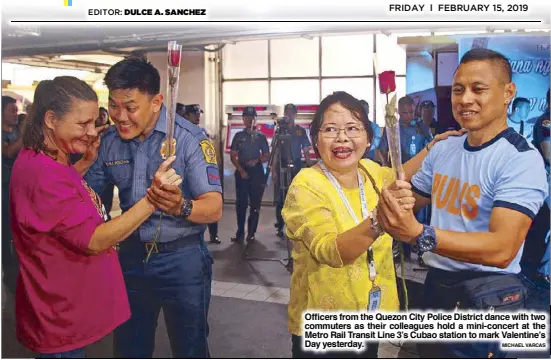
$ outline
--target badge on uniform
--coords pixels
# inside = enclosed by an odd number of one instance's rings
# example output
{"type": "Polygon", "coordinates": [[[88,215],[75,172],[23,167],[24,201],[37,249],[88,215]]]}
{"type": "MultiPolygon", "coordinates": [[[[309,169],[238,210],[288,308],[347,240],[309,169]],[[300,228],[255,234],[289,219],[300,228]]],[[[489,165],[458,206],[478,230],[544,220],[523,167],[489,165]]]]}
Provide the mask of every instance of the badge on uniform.
{"type": "Polygon", "coordinates": [[[299,136],[303,135],[302,134],[302,129],[301,128],[297,128],[296,130],[296,134],[299,136]]]}
{"type": "Polygon", "coordinates": [[[543,120],[542,123],[542,127],[547,128],[547,129],[551,128],[551,121],[549,120],[543,120]]]}
{"type": "Polygon", "coordinates": [[[207,173],[208,183],[211,185],[221,185],[220,175],[219,174],[219,170],[217,167],[209,166],[207,168],[207,173]]]}
{"type": "Polygon", "coordinates": [[[217,165],[216,153],[214,147],[210,141],[208,140],[202,140],[200,143],[203,154],[204,154],[205,160],[207,163],[217,165]]]}
{"type": "Polygon", "coordinates": [[[379,309],[380,304],[381,300],[381,290],[378,286],[373,286],[369,293],[369,297],[368,302],[369,300],[368,307],[368,311],[371,312],[377,312],[379,309]]]}

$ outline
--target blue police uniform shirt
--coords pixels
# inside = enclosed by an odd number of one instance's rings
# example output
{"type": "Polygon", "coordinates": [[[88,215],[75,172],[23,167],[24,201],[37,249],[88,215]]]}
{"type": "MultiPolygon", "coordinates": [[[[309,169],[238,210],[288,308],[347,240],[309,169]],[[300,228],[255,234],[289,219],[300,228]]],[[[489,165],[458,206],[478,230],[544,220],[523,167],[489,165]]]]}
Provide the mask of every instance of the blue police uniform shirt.
{"type": "MultiPolygon", "coordinates": [[[[431,198],[431,225],[439,229],[464,233],[488,232],[491,213],[494,207],[503,207],[522,212],[533,220],[549,193],[546,173],[542,158],[533,146],[513,129],[509,127],[484,145],[476,147],[468,146],[467,135],[449,138],[445,141],[436,143],[424,160],[420,169],[412,178],[413,190],[420,195],[431,198]]],[[[431,252],[423,253],[423,260],[429,266],[448,271],[480,271],[510,273],[520,273],[520,262],[524,247],[524,242],[512,262],[504,269],[459,261],[431,252]]]]}
{"type": "Polygon", "coordinates": [[[295,125],[291,131],[291,150],[293,162],[300,162],[302,159],[302,148],[308,147],[312,146],[306,132],[301,126],[295,125]]]}
{"type": "MultiPolygon", "coordinates": [[[[418,123],[414,126],[400,126],[400,134],[401,156],[402,164],[408,161],[422,150],[433,139],[429,127],[423,123],[418,123]],[[415,153],[411,153],[413,149],[412,142],[415,146],[415,153]]],[[[388,152],[388,142],[386,134],[386,127],[379,146],[379,147],[382,152],[388,152]]]]}
{"type": "Polygon", "coordinates": [[[250,160],[260,158],[262,154],[269,154],[269,147],[266,136],[260,132],[256,131],[253,134],[248,128],[237,133],[234,137],[230,149],[238,153],[238,162],[243,165],[250,160]]]}
{"type": "Polygon", "coordinates": [[[381,141],[381,131],[379,126],[373,121],[371,121],[371,125],[373,133],[373,140],[371,146],[368,150],[364,156],[364,158],[368,158],[374,161],[376,153],[376,149],[379,148],[379,145],[381,141]]]}
{"type": "MultiPolygon", "coordinates": [[[[166,136],[166,109],[163,104],[158,120],[154,129],[142,143],[139,139],[125,140],[121,139],[115,127],[111,127],[102,137],[97,160],[86,173],[85,179],[88,183],[97,193],[101,194],[106,183],[110,182],[119,188],[120,207],[124,213],[146,195],[147,189],[151,186],[154,175],[163,161],[160,152],[161,146],[166,136]]],[[[182,178],[181,188],[183,197],[189,199],[195,199],[202,194],[210,192],[222,192],[220,177],[213,146],[205,136],[200,128],[176,115],[174,130],[174,137],[177,143],[176,148],[176,159],[171,166],[182,178]]],[[[169,242],[179,238],[204,232],[206,226],[190,222],[180,217],[163,214],[159,242],[169,242]]],[[[156,212],[140,226],[132,236],[138,236],[141,241],[146,242],[153,241],[159,222],[160,210],[156,212]]]]}

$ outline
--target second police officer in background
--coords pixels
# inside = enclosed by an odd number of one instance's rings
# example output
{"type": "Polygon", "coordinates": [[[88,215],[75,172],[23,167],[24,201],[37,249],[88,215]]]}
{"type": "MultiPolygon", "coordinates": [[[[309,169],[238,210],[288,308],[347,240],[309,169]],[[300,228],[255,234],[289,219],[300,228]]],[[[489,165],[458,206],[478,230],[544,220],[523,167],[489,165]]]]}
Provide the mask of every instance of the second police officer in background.
{"type": "MultiPolygon", "coordinates": [[[[200,127],[200,121],[203,110],[201,109],[199,104],[181,105],[183,104],[178,103],[177,108],[177,113],[179,109],[182,117],[195,125],[199,126],[205,135],[206,137],[210,139],[210,137],[205,128],[200,127]]],[[[220,244],[221,242],[218,236],[218,223],[216,222],[208,225],[210,239],[210,243],[215,244],[220,244]]],[[[217,176],[214,174],[209,174],[209,176],[217,176]]]]}
{"type": "Polygon", "coordinates": [[[258,223],[263,190],[265,183],[265,172],[262,163],[268,161],[269,157],[269,146],[265,135],[257,131],[255,127],[256,109],[251,106],[245,106],[243,112],[243,120],[246,128],[236,134],[231,143],[231,160],[236,169],[235,175],[236,187],[236,199],[237,231],[235,237],[231,238],[231,241],[238,242],[243,242],[245,235],[245,224],[247,207],[251,207],[248,222],[247,242],[254,241],[254,237],[258,223]]]}
{"type": "MultiPolygon", "coordinates": [[[[284,115],[289,121],[289,126],[291,138],[291,154],[293,167],[291,174],[291,181],[303,167],[302,158],[303,153],[307,167],[312,165],[310,158],[311,143],[305,130],[301,127],[295,124],[297,112],[297,107],[293,104],[286,104],[284,110],[284,115]]],[[[281,213],[285,200],[279,190],[277,193],[278,194],[276,204],[276,217],[277,221],[275,225],[277,232],[277,236],[282,237],[283,233],[284,222],[282,218],[281,213]]],[[[280,154],[274,154],[274,163],[271,171],[274,182],[279,187],[283,179],[278,179],[280,172],[280,154]]],[[[281,156],[282,162],[286,162],[285,156],[281,156]]],[[[284,166],[289,165],[284,163],[284,166]]]]}
{"type": "Polygon", "coordinates": [[[384,161],[383,162],[382,156],[379,150],[379,146],[381,139],[381,130],[374,120],[372,122],[369,118],[369,110],[370,110],[368,102],[364,100],[360,101],[364,110],[371,125],[373,132],[373,138],[372,143],[369,149],[368,148],[363,158],[367,158],[378,163],[378,164],[383,165],[384,161]]]}

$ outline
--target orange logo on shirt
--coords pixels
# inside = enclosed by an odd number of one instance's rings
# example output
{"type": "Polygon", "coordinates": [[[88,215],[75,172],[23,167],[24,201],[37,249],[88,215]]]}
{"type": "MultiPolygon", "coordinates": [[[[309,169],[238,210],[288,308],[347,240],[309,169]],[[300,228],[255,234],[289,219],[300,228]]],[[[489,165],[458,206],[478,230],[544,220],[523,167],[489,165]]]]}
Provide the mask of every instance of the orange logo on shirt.
{"type": "Polygon", "coordinates": [[[461,215],[470,220],[472,220],[476,218],[478,214],[478,205],[477,201],[480,197],[480,187],[477,185],[471,185],[466,182],[462,183],[460,179],[450,177],[436,173],[433,181],[432,194],[433,201],[438,209],[443,209],[450,214],[459,216],[461,215]]]}

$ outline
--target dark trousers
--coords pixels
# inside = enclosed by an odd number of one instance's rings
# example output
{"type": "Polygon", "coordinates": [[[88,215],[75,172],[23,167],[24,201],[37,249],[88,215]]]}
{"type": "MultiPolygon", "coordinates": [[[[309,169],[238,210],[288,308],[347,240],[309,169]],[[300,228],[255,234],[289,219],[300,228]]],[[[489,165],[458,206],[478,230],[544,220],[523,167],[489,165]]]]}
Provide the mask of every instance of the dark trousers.
{"type": "Polygon", "coordinates": [[[237,223],[238,227],[237,232],[238,235],[244,235],[247,207],[250,207],[250,211],[248,219],[248,235],[252,235],[256,232],[259,218],[259,214],[261,205],[263,189],[265,182],[265,173],[262,164],[258,164],[253,167],[244,168],[249,177],[247,179],[243,179],[238,171],[235,172],[236,188],[236,203],[237,223]]]}
{"type": "MultiPolygon", "coordinates": [[[[425,281],[423,291],[423,310],[427,311],[434,310],[439,310],[450,311],[454,310],[459,303],[461,309],[465,312],[465,307],[461,305],[461,302],[466,300],[462,297],[462,283],[466,280],[486,275],[489,273],[474,273],[466,271],[462,272],[451,272],[430,268],[425,281]]],[[[501,358],[506,357],[507,353],[499,350],[499,343],[495,342],[476,342],[472,341],[456,342],[442,342],[432,343],[426,342],[417,344],[420,358],[488,358],[492,352],[492,358],[501,358]]],[[[513,309],[503,310],[512,312],[520,310],[521,306],[517,309],[513,309]]],[[[500,311],[497,307],[494,311],[500,311]]]]}
{"type": "Polygon", "coordinates": [[[292,358],[336,358],[340,359],[359,358],[378,358],[378,351],[379,343],[375,342],[365,343],[366,348],[360,352],[350,351],[339,351],[317,352],[306,351],[302,349],[302,336],[292,335],[292,358]]]}
{"type": "Polygon", "coordinates": [[[11,229],[11,221],[9,205],[9,184],[3,185],[2,194],[2,236],[1,240],[2,254],[2,270],[4,274],[4,277],[3,281],[7,289],[13,294],[15,293],[18,271],[18,263],[16,253],[13,244],[13,239],[11,229]]]}
{"type": "Polygon", "coordinates": [[[213,238],[217,236],[218,236],[218,222],[210,224],[208,224],[208,228],[210,237],[213,238]]]}
{"type": "MultiPolygon", "coordinates": [[[[281,187],[283,179],[281,177],[281,173],[280,169],[276,170],[279,171],[277,175],[278,179],[277,184],[277,189],[276,212],[276,217],[277,223],[276,227],[279,229],[283,229],[284,225],[284,222],[281,214],[285,201],[281,187]]],[[[291,173],[291,182],[298,173],[302,168],[302,161],[295,161],[291,173]]],[[[287,188],[291,183],[287,184],[287,188]]]]}
{"type": "Polygon", "coordinates": [[[86,357],[85,354],[85,350],[84,348],[80,348],[78,349],[72,350],[58,353],[46,354],[41,354],[40,353],[39,358],[46,359],[61,359],[65,358],[74,359],[83,359],[86,357]]]}
{"type": "Polygon", "coordinates": [[[131,318],[114,331],[114,357],[131,358],[151,358],[154,352],[156,327],[161,307],[163,312],[173,356],[175,358],[209,358],[208,338],[209,330],[207,320],[211,294],[212,268],[212,258],[208,249],[203,241],[185,246],[170,252],[152,254],[147,263],[145,263],[145,246],[134,238],[121,243],[119,255],[128,295],[131,311],[131,318]]]}
{"type": "Polygon", "coordinates": [[[108,215],[110,221],[111,219],[110,214],[112,207],[114,195],[114,185],[110,183],[107,183],[105,187],[102,194],[101,195],[101,199],[104,206],[105,206],[106,212],[108,215]]]}

